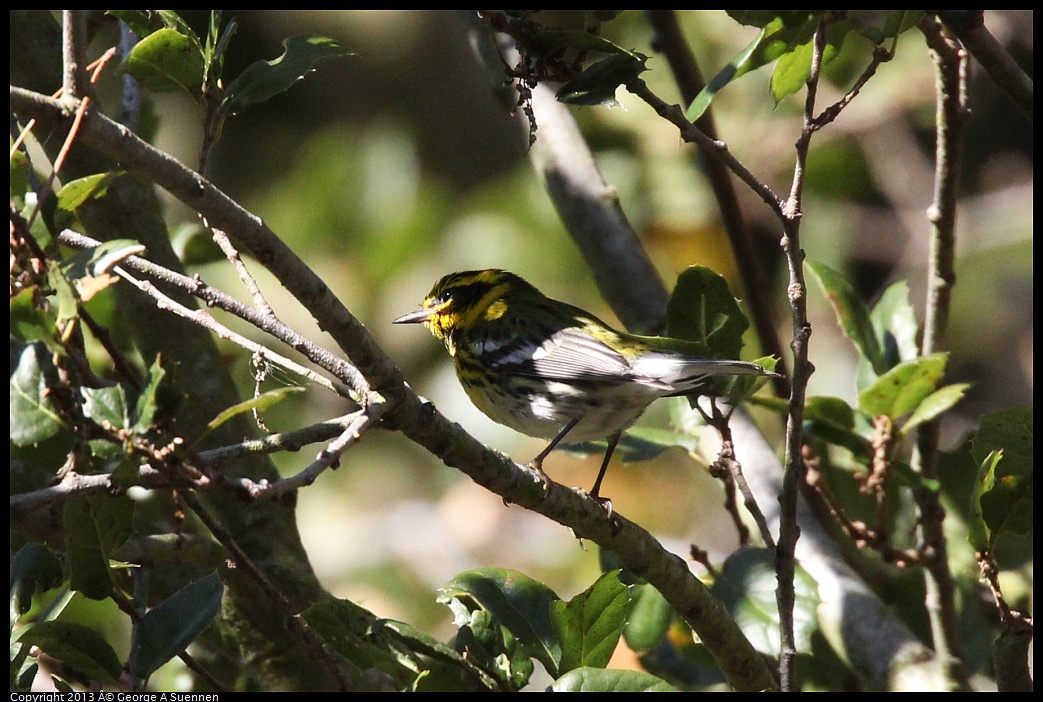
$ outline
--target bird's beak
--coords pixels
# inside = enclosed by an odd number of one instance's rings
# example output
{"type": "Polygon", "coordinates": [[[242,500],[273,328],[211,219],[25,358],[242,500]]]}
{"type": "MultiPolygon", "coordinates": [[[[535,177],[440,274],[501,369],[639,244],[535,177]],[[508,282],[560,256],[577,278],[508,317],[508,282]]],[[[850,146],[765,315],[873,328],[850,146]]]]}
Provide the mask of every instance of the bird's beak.
{"type": "Polygon", "coordinates": [[[434,311],[429,308],[422,308],[404,315],[392,321],[393,324],[402,324],[425,323],[429,321],[434,311]]]}

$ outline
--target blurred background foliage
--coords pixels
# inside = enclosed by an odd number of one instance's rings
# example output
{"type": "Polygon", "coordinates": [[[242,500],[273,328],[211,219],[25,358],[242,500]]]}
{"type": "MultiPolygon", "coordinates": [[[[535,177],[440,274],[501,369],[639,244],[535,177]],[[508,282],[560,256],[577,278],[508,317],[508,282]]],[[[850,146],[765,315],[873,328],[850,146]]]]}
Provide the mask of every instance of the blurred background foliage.
{"type": "MultiPolygon", "coordinates": [[[[500,267],[515,271],[547,293],[613,320],[526,159],[526,132],[476,65],[458,18],[451,11],[225,11],[241,24],[229,50],[225,74],[234,76],[252,61],[279,56],[283,38],[302,33],[334,37],[357,55],[327,62],[288,92],[229,120],[209,163],[208,178],[265,221],[317,272],[398,362],[414,387],[481,440],[524,462],[543,445],[490,422],[465,398],[442,348],[421,329],[392,327],[389,320],[413,309],[440,275],[457,269],[500,267]]],[[[444,639],[451,631],[449,609],[435,602],[433,591],[465,569],[488,564],[519,569],[567,597],[584,589],[599,573],[598,558],[560,526],[501,502],[399,435],[371,431],[334,472],[300,493],[299,523],[304,543],[323,585],[383,616],[403,619],[444,639]]],[[[922,38],[916,31],[902,34],[894,60],[884,65],[837,122],[817,136],[810,153],[802,234],[806,254],[845,273],[870,303],[894,280],[909,280],[912,301],[921,314],[933,165],[935,75],[922,38]]],[[[945,425],[947,446],[954,446],[984,413],[1032,402],[1033,127],[972,61],[971,110],[958,225],[957,283],[948,342],[952,352],[948,382],[970,382],[972,387],[945,425]]],[[[704,264],[727,276],[740,297],[729,246],[695,151],[644,104],[620,91],[621,108],[573,108],[609,185],[613,186],[669,288],[687,265],[704,264]]],[[[610,469],[605,489],[620,512],[649,529],[677,554],[697,542],[718,563],[738,542],[721,506],[722,490],[690,456],[676,449],[651,462],[610,469]]],[[[789,190],[803,94],[773,105],[764,68],[724,89],[712,105],[720,136],[751,171],[781,194],[789,190]]],[[[814,375],[808,392],[854,399],[855,355],[820,290],[810,287],[814,375]]],[[[682,24],[707,78],[752,40],[754,32],[711,10],[681,13],[682,24]]],[[[192,166],[198,159],[201,113],[187,97],[167,93],[152,97],[154,144],[192,166]]],[[[791,338],[777,221],[758,198],[740,186],[739,195],[773,281],[779,332],[785,344],[791,338]]],[[[211,285],[244,295],[228,264],[212,255],[195,214],[171,200],[167,218],[190,254],[189,267],[211,285]]],[[[640,12],[626,12],[604,27],[612,42],[651,56],[643,79],[669,103],[680,100],[668,69],[650,45],[651,32],[640,12]]],[[[264,418],[271,431],[287,430],[345,412],[339,400],[313,387],[304,397],[280,404],[264,418]]],[[[987,26],[1032,71],[1032,11],[987,12],[987,26]]],[[[851,40],[827,70],[819,104],[836,101],[863,68],[872,45],[851,40]]],[[[601,459],[556,452],[545,466],[556,481],[588,487],[601,459]]],[[[302,309],[253,267],[278,315],[308,337],[325,340],[302,309]]],[[[230,346],[226,354],[247,396],[254,386],[249,358],[230,346]]],[[[316,449],[274,457],[285,475],[303,468],[316,449]]],[[[183,16],[204,35],[209,11],[183,11],[183,16]]],[[[642,423],[664,425],[670,408],[655,406],[642,423]]],[[[91,305],[102,320],[117,327],[101,296],[91,305]]],[[[276,375],[263,389],[299,382],[276,375]]]]}

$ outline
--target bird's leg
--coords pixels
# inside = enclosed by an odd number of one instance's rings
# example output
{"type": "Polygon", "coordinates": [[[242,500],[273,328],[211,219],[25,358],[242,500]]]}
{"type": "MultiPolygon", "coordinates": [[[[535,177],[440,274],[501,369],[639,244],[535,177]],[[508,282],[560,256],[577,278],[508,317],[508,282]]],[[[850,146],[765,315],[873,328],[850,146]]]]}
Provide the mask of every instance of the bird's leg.
{"type": "Polygon", "coordinates": [[[579,422],[579,418],[572,418],[543,451],[542,451],[527,465],[537,473],[540,480],[543,485],[545,493],[549,491],[550,480],[542,467],[542,462],[551,452],[575,426],[579,422]]]}
{"type": "Polygon", "coordinates": [[[621,438],[622,430],[612,434],[608,439],[608,446],[602,464],[595,482],[589,496],[604,506],[611,521],[613,514],[613,509],[611,499],[600,497],[600,491],[601,485],[611,458],[617,445],[621,438]]]}

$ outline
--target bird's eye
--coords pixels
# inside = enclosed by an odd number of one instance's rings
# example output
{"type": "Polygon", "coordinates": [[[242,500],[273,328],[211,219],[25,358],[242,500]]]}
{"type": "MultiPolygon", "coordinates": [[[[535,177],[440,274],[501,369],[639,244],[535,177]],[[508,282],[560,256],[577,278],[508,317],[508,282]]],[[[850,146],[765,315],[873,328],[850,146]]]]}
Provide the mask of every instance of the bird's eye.
{"type": "Polygon", "coordinates": [[[435,301],[436,305],[442,306],[448,303],[452,298],[452,292],[447,290],[448,291],[443,291],[436,296],[435,301]]]}

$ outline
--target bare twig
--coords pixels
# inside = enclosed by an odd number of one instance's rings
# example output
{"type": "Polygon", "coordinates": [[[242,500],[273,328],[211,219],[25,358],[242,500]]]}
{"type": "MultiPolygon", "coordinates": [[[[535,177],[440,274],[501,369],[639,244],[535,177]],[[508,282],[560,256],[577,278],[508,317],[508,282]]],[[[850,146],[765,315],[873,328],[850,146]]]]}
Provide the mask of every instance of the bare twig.
{"type": "Polygon", "coordinates": [[[776,571],[779,584],[776,593],[780,618],[780,688],[786,692],[800,689],[795,678],[796,648],[793,627],[795,556],[796,545],[800,532],[797,519],[799,490],[804,481],[803,442],[803,415],[807,384],[814,369],[808,358],[811,327],[807,315],[807,290],[803,270],[804,255],[799,238],[803,188],[810,141],[814,132],[813,125],[820,67],[826,42],[826,22],[823,18],[815,34],[806,97],[802,131],[796,145],[796,160],[790,195],[782,210],[783,237],[782,242],[789,272],[788,298],[791,309],[793,332],[792,350],[794,355],[792,386],[788,407],[785,453],[785,471],[780,500],[780,521],[778,547],[776,554],[776,571]]]}
{"type": "Polygon", "coordinates": [[[1023,110],[1030,120],[1033,118],[1033,80],[1017,63],[1010,54],[995,38],[984,24],[984,10],[935,10],[936,14],[955,35],[1003,91],[1007,93],[1019,108],[1023,110]]]}
{"type": "MultiPolygon", "coordinates": [[[[928,42],[937,72],[937,126],[934,200],[928,212],[931,228],[931,240],[927,274],[928,290],[921,354],[927,355],[944,349],[952,289],[955,283],[955,217],[967,114],[967,55],[958,42],[947,35],[934,17],[926,16],[919,26],[928,42]]],[[[953,690],[970,690],[970,685],[962,657],[955,584],[949,568],[947,543],[943,529],[945,514],[938,491],[923,487],[914,491],[919,509],[919,530],[925,565],[926,602],[931,624],[934,647],[945,676],[953,690]]],[[[941,418],[923,423],[918,430],[917,443],[911,462],[914,470],[923,477],[922,483],[938,481],[938,443],[941,418]]]]}
{"type": "MultiPolygon", "coordinates": [[[[347,382],[358,374],[348,364],[273,318],[244,305],[238,300],[206,284],[198,277],[189,277],[137,256],[130,256],[120,262],[122,267],[138,271],[196,296],[212,307],[216,307],[243,319],[302,353],[319,366],[347,382]]],[[[237,334],[218,322],[206,310],[194,310],[181,305],[145,281],[139,281],[127,274],[126,279],[161,303],[161,307],[192,320],[251,351],[264,350],[266,357],[293,372],[344,397],[356,397],[361,389],[330,380],[237,334]]],[[[64,230],[58,238],[63,244],[79,248],[89,248],[101,245],[99,241],[70,230],[64,230]]]]}

